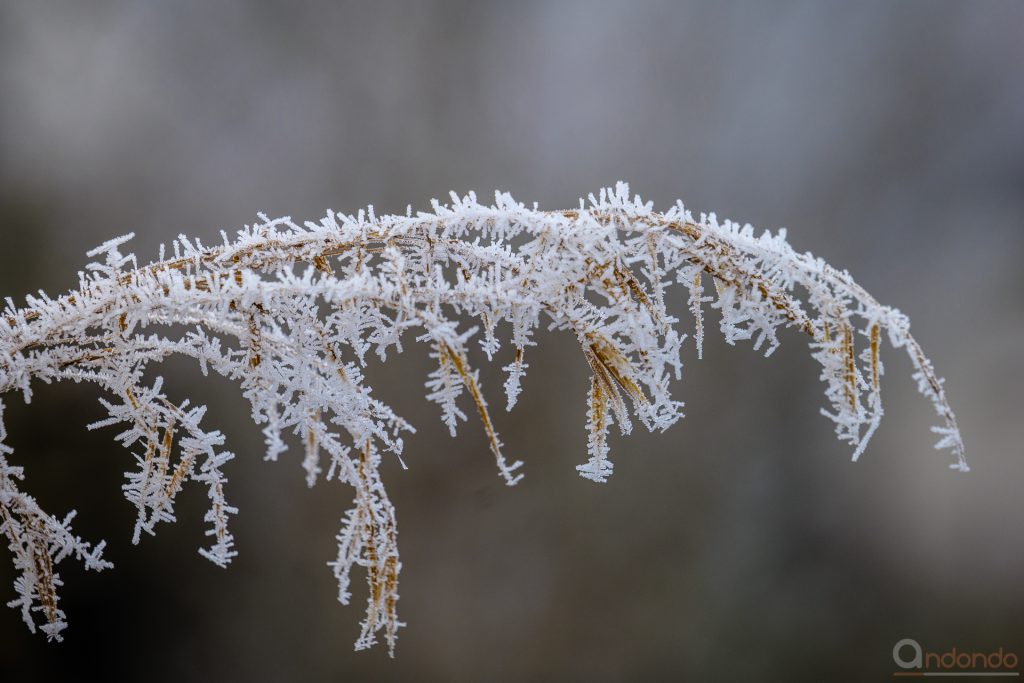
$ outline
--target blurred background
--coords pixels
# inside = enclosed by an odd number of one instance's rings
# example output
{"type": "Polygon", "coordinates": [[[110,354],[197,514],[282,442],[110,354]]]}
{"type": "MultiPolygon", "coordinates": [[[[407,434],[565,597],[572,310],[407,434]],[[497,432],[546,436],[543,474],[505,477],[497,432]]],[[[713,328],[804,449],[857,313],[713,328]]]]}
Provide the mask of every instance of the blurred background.
{"type": "MultiPolygon", "coordinates": [[[[177,522],[130,546],[134,510],[119,494],[130,456],[113,441],[114,430],[85,431],[103,413],[92,387],[41,385],[31,407],[5,396],[15,463],[27,466],[27,486],[52,513],[78,509],[77,532],[108,543],[115,570],[92,575],[66,562],[62,605],[71,621],[62,645],[29,634],[15,610],[0,610],[4,679],[257,680],[557,680],[676,679],[883,680],[892,677],[892,645],[909,636],[931,650],[1024,650],[1024,461],[1019,434],[1024,376],[1024,4],[1017,2],[477,2],[442,3],[0,3],[0,297],[73,287],[87,248],[127,231],[143,261],[180,232],[208,239],[254,220],[258,211],[307,219],[373,204],[379,213],[427,208],[430,198],[474,189],[485,199],[495,188],[555,210],[620,179],[661,208],[681,197],[689,207],[770,228],[789,226],[791,243],[850,270],[879,300],[902,309],[942,375],[962,428],[973,473],[958,476],[933,448],[931,407],[917,393],[903,352],[883,351],[887,419],[858,465],[818,413],[823,389],[803,338],[791,332],[770,360],[709,334],[701,363],[689,348],[679,393],[688,417],[666,434],[613,438],[614,477],[604,487],[579,479],[573,467],[586,459],[585,404],[588,371],[571,338],[550,333],[532,356],[519,407],[494,415],[510,455],[526,460],[526,479],[514,489],[502,486],[476,420],[451,440],[421,390],[430,364],[421,347],[368,371],[376,390],[420,429],[407,442],[407,472],[391,462],[384,473],[397,507],[403,562],[397,659],[383,649],[352,653],[365,592],[342,608],[329,567],[338,523],[352,493],[330,482],[306,491],[298,453],[264,464],[261,437],[236,389],[185,364],[168,365],[169,395],[207,402],[238,458],[227,467],[240,556],[227,572],[198,557],[206,492],[185,489],[177,522]]],[[[486,367],[481,375],[492,404],[502,406],[501,373],[486,367]]],[[[12,598],[13,569],[2,560],[0,596],[12,598]]]]}

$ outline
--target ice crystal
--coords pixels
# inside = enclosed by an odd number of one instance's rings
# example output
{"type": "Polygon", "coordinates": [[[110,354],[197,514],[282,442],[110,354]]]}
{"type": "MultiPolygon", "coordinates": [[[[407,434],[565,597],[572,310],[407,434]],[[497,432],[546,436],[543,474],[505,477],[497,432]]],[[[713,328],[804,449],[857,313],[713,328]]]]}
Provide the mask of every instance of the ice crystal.
{"type": "MultiPolygon", "coordinates": [[[[207,559],[225,567],[236,553],[227,520],[238,511],[226,500],[224,466],[232,457],[221,434],[201,426],[206,408],[168,399],[160,379],[144,381],[146,368],[173,354],[194,358],[204,374],[214,372],[239,383],[265,438],[268,460],[285,451],[284,433],[297,434],[306,448],[303,464],[309,486],[324,477],[354,488],[352,508],[343,515],[334,569],[341,603],[349,603],[352,567],[366,571],[369,599],[356,648],[370,647],[382,636],[393,653],[396,638],[399,562],[396,517],[378,469],[384,456],[400,457],[407,423],[373,395],[361,375],[369,354],[400,353],[409,335],[428,346],[436,365],[425,386],[453,435],[469,409],[480,417],[498,472],[509,486],[519,481],[521,463],[507,461],[469,350],[475,338],[488,358],[505,358],[507,408],[515,405],[527,367],[525,354],[541,324],[573,334],[590,369],[588,459],[577,468],[583,477],[602,483],[613,473],[606,435],[613,422],[626,434],[636,419],[649,430],[665,430],[683,415],[668,386],[681,373],[682,325],[665,307],[673,286],[684,288],[698,358],[704,339],[704,303],[720,313],[720,330],[729,344],[745,339],[768,356],[780,345],[779,329],[790,327],[806,335],[825,384],[826,409],[838,435],[859,458],[882,417],[880,348],[883,331],[892,346],[908,351],[921,393],[931,400],[940,418],[938,446],[953,451],[952,468],[967,471],[960,434],[942,386],[901,312],[878,303],[844,272],[788,246],[784,231],[763,234],[709,214],[696,218],[680,204],[659,213],[620,184],[568,211],[539,211],[498,192],[493,205],[481,205],[473,194],[433,205],[433,212],[377,217],[371,208],[352,216],[329,211],[318,223],[265,218],[213,247],[179,235],[170,255],[143,267],[121,249],[131,234],[96,248],[76,290],[54,299],[41,292],[19,308],[9,299],[0,330],[0,394],[19,389],[30,400],[33,380],[93,382],[106,391],[101,401],[109,416],[90,428],[120,425],[116,440],[131,451],[135,465],[122,488],[136,512],[133,543],[174,517],[175,497],[189,481],[205,485],[210,499],[207,559]],[[497,331],[503,321],[511,330],[506,340],[497,331]],[[709,281],[716,296],[704,296],[709,281]]],[[[10,465],[0,423],[0,530],[8,540],[18,572],[15,601],[29,627],[58,639],[66,621],[57,604],[57,562],[74,555],[90,569],[106,568],[101,551],[70,533],[68,516],[61,522],[20,490],[21,468],[10,465]]]]}

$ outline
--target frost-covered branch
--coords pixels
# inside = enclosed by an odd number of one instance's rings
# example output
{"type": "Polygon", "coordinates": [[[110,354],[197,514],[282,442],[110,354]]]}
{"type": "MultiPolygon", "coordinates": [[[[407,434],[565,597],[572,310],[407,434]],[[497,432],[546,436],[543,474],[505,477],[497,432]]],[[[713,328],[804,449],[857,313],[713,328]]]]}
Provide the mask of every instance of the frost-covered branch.
{"type": "MultiPolygon", "coordinates": [[[[665,430],[682,416],[680,403],[670,396],[669,381],[680,378],[684,324],[669,313],[665,302],[675,288],[688,308],[698,357],[704,337],[704,304],[718,311],[725,341],[749,340],[768,356],[779,346],[778,329],[791,327],[806,335],[825,384],[826,415],[858,459],[882,418],[880,348],[883,338],[910,354],[920,391],[931,400],[940,418],[938,446],[952,450],[954,469],[968,470],[957,425],[937,376],[899,311],[880,304],[838,269],[789,247],[783,231],[755,235],[753,228],[689,213],[681,204],[657,213],[622,184],[567,211],[539,211],[498,193],[493,206],[480,205],[472,194],[424,213],[377,217],[371,208],[352,217],[331,211],[317,223],[267,218],[212,247],[181,235],[158,261],[143,267],[119,250],[130,235],[97,247],[76,291],[57,298],[30,296],[22,309],[9,300],[0,329],[0,394],[19,389],[30,401],[33,381],[91,381],[106,391],[101,401],[110,416],[90,427],[123,426],[116,439],[133,453],[135,465],[122,489],[137,513],[133,542],[174,518],[175,497],[189,481],[205,485],[212,505],[206,516],[211,544],[199,552],[222,567],[235,555],[222,467],[234,456],[222,449],[223,435],[200,426],[206,408],[168,399],[159,380],[144,381],[146,368],[173,354],[194,358],[201,368],[238,382],[265,437],[268,460],[286,451],[283,435],[291,432],[304,443],[306,481],[336,480],[355,489],[352,508],[343,515],[334,569],[341,603],[348,603],[351,569],[364,568],[370,590],[358,648],[370,647],[382,635],[392,653],[396,636],[399,562],[395,513],[378,470],[384,455],[400,457],[407,423],[370,392],[361,375],[369,354],[400,353],[409,337],[428,346],[437,365],[425,384],[451,432],[467,418],[459,399],[480,417],[500,474],[510,486],[518,481],[520,461],[507,461],[468,349],[475,338],[488,359],[505,356],[507,408],[515,405],[527,367],[525,356],[541,323],[573,334],[590,369],[588,460],[577,467],[583,477],[602,483],[613,472],[606,437],[612,423],[628,434],[635,418],[649,430],[665,430]],[[498,335],[499,323],[508,323],[510,334],[498,335]],[[705,295],[704,283],[713,283],[715,295],[705,295]]],[[[94,548],[71,534],[67,523],[44,512],[20,489],[21,469],[10,465],[0,424],[0,530],[8,540],[19,575],[14,602],[33,630],[38,612],[46,635],[56,639],[66,623],[57,605],[55,564],[73,554],[94,570],[104,568],[101,543],[94,548]]]]}

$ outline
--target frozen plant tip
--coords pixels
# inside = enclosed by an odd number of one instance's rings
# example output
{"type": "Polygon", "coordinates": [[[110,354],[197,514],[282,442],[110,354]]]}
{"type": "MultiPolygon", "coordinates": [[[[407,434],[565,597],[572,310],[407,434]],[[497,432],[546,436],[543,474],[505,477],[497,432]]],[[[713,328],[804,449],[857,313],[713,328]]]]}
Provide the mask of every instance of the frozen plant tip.
{"type": "MultiPolygon", "coordinates": [[[[342,604],[350,602],[350,573],[355,565],[366,571],[369,598],[356,649],[370,647],[382,636],[392,654],[396,640],[399,572],[396,517],[379,472],[384,456],[401,457],[403,433],[413,430],[362,381],[368,354],[400,353],[410,334],[429,348],[436,365],[425,386],[453,435],[467,408],[479,416],[500,475],[509,486],[519,481],[520,461],[507,461],[469,350],[475,338],[487,359],[503,358],[507,407],[515,405],[526,369],[525,354],[542,322],[575,336],[592,376],[588,390],[588,459],[577,467],[583,477],[602,483],[613,471],[606,436],[613,422],[626,434],[636,418],[649,430],[665,430],[682,416],[680,403],[670,397],[669,382],[680,377],[684,335],[665,305],[671,289],[682,289],[698,357],[704,337],[704,304],[718,311],[720,329],[729,345],[744,339],[769,356],[779,345],[778,330],[789,326],[805,334],[825,385],[826,415],[858,459],[881,420],[882,339],[909,353],[919,388],[938,412],[939,447],[952,451],[952,467],[966,472],[963,444],[941,382],[913,336],[903,313],[878,303],[843,271],[789,247],[784,232],[756,234],[751,226],[719,221],[714,214],[695,217],[680,204],[660,213],[619,184],[567,211],[539,211],[498,192],[493,206],[479,204],[474,194],[433,205],[433,212],[377,217],[371,208],[353,216],[330,212],[317,223],[267,218],[212,247],[180,235],[169,254],[144,267],[120,251],[130,234],[96,248],[76,290],[57,298],[30,295],[21,309],[9,299],[0,326],[0,394],[19,389],[30,401],[33,380],[94,382],[104,389],[107,418],[89,427],[121,426],[116,438],[134,457],[122,489],[137,513],[133,542],[174,518],[175,497],[189,481],[206,486],[210,501],[205,558],[225,567],[236,554],[227,520],[238,511],[225,498],[223,435],[200,425],[206,409],[167,397],[160,379],[145,381],[146,367],[175,353],[195,359],[204,375],[211,371],[238,382],[266,439],[266,459],[275,460],[286,449],[282,436],[290,431],[304,443],[303,465],[309,486],[322,477],[354,488],[353,506],[342,516],[334,569],[342,604]],[[498,334],[499,323],[507,323],[507,339],[498,334]]],[[[57,563],[74,555],[90,569],[104,569],[103,543],[93,546],[70,533],[69,522],[45,513],[22,488],[22,468],[12,466],[0,423],[0,531],[7,538],[19,576],[13,602],[30,628],[58,640],[66,622],[57,600],[57,563]]]]}

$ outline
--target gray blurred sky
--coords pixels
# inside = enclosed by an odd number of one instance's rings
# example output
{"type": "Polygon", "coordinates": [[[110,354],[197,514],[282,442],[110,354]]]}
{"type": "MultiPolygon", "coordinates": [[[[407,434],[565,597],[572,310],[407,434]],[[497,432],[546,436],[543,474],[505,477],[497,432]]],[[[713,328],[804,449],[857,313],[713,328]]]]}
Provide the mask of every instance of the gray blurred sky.
{"type": "MultiPolygon", "coordinates": [[[[887,422],[856,467],[817,412],[821,390],[803,341],[791,334],[770,361],[710,337],[705,362],[690,356],[680,392],[689,417],[666,435],[614,440],[615,478],[603,489],[577,478],[572,467],[584,459],[585,365],[565,338],[534,355],[521,408],[496,418],[511,451],[527,461],[527,479],[514,490],[500,487],[475,424],[452,442],[418,394],[426,369],[422,353],[370,372],[379,389],[422,429],[409,444],[410,472],[388,471],[403,534],[402,631],[395,663],[378,653],[349,654],[361,608],[337,606],[325,562],[350,493],[326,487],[306,493],[297,463],[261,464],[258,433],[233,391],[185,370],[171,385],[211,404],[240,457],[232,471],[242,557],[227,573],[212,571],[195,554],[203,496],[192,498],[193,515],[128,549],[129,506],[119,499],[119,468],[127,458],[108,437],[77,431],[98,413],[92,394],[70,387],[49,388],[28,411],[12,407],[12,440],[45,502],[82,508],[82,531],[110,538],[119,568],[99,578],[67,570],[68,643],[52,648],[26,633],[14,611],[0,612],[0,633],[18,671],[53,676],[98,660],[114,677],[175,652],[154,678],[340,677],[427,679],[689,677],[861,680],[889,675],[892,643],[914,636],[936,648],[1024,649],[1024,509],[1020,425],[1024,321],[1024,2],[972,2],[744,3],[571,2],[375,3],[0,3],[0,267],[0,296],[71,287],[86,248],[130,230],[141,258],[181,232],[206,238],[253,220],[257,211],[306,218],[374,203],[379,213],[421,207],[450,190],[507,191],[555,209],[620,178],[661,207],[679,197],[692,208],[789,231],[791,242],[848,269],[882,301],[902,308],[948,384],[975,472],[954,477],[931,447],[929,407],[915,395],[908,362],[888,352],[887,422]],[[54,411],[76,416],[67,430],[44,429],[54,411]],[[70,483],[95,477],[88,490],[70,483]]],[[[500,393],[500,376],[486,371],[487,388],[500,393]]]]}

